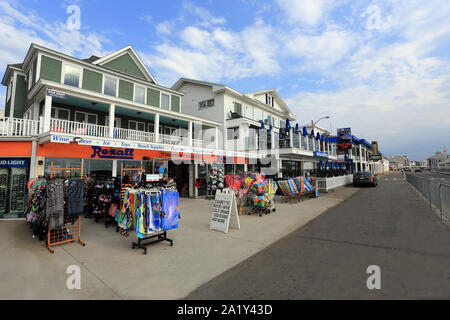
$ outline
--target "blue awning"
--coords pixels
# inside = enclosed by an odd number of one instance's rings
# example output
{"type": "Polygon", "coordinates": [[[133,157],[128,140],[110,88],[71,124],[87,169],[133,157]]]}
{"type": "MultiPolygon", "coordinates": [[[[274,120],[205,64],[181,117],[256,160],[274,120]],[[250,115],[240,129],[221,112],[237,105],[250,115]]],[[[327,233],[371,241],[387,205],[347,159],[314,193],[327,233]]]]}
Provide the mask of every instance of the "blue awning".
{"type": "Polygon", "coordinates": [[[314,131],[313,128],[310,134],[310,136],[314,138],[314,131]]]}
{"type": "Polygon", "coordinates": [[[298,122],[295,127],[295,132],[298,133],[300,131],[298,122]]]}
{"type": "Polygon", "coordinates": [[[330,164],[328,160],[327,159],[325,166],[327,170],[330,168],[330,164]]]}
{"type": "Polygon", "coordinates": [[[317,131],[316,140],[320,140],[321,138],[319,131],[318,133],[317,131]]]}
{"type": "Polygon", "coordinates": [[[307,136],[308,135],[306,127],[303,127],[303,136],[307,136]]]}
{"type": "Polygon", "coordinates": [[[261,123],[261,129],[265,129],[265,125],[263,120],[258,121],[261,123]]]}
{"type": "Polygon", "coordinates": [[[328,139],[327,139],[329,143],[336,143],[338,142],[338,138],[335,136],[331,136],[333,137],[328,137],[328,139]]]}
{"type": "Polygon", "coordinates": [[[268,132],[268,136],[271,136],[272,128],[273,130],[272,125],[270,125],[269,128],[268,132]]]}
{"type": "Polygon", "coordinates": [[[324,168],[324,163],[322,159],[321,159],[319,163],[319,168],[322,172],[324,168]]]}

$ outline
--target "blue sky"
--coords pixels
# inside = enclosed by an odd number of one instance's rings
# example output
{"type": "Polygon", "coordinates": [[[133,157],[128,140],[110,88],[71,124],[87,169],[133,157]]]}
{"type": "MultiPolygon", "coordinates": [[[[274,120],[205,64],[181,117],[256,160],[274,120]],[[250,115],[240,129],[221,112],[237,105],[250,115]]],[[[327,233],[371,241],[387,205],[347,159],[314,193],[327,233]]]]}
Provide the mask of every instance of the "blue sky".
{"type": "MultiPolygon", "coordinates": [[[[180,76],[223,83],[241,92],[248,92],[271,88],[276,88],[294,113],[300,125],[330,114],[331,120],[323,120],[320,124],[326,129],[350,126],[356,136],[376,141],[385,155],[407,155],[415,161],[446,147],[450,148],[450,4],[437,0],[385,0],[363,1],[335,0],[278,0],[272,1],[240,0],[214,1],[128,1],[126,7],[123,1],[78,0],[74,1],[0,0],[0,74],[4,73],[6,64],[22,62],[31,41],[82,58],[95,54],[100,56],[132,44],[160,84],[170,87],[180,76]],[[81,29],[68,31],[66,22],[69,15],[66,10],[72,4],[81,8],[81,29]]],[[[4,106],[5,87],[0,89],[0,107],[4,106]]]]}

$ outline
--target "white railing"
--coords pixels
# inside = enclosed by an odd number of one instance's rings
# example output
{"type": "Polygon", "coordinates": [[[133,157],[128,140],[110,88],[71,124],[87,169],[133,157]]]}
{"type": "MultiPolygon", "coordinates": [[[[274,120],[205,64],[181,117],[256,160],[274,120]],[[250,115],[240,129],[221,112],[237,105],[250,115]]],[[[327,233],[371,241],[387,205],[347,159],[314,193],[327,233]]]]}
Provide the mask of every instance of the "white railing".
{"type": "Polygon", "coordinates": [[[109,133],[109,127],[105,126],[97,125],[93,124],[76,122],[72,121],[57,119],[51,119],[50,124],[50,132],[65,133],[78,135],[85,136],[89,136],[107,138],[109,133]]]}
{"type": "Polygon", "coordinates": [[[213,141],[208,141],[196,139],[193,139],[193,147],[205,148],[214,149],[215,149],[215,142],[213,141]]]}
{"type": "Polygon", "coordinates": [[[187,142],[188,138],[186,137],[174,136],[170,135],[160,134],[159,137],[160,141],[159,142],[164,144],[179,145],[186,145],[189,143],[187,142]]]}
{"type": "Polygon", "coordinates": [[[5,117],[0,119],[0,136],[31,136],[39,134],[39,120],[33,120],[14,118],[5,117]]]}
{"type": "Polygon", "coordinates": [[[113,138],[125,140],[129,140],[147,142],[155,142],[155,136],[153,132],[148,132],[136,130],[119,128],[114,128],[113,131],[113,138]]]}
{"type": "Polygon", "coordinates": [[[353,175],[344,175],[346,176],[328,177],[318,177],[317,179],[318,187],[319,191],[323,192],[327,192],[336,188],[352,184],[353,182],[353,175]]]}

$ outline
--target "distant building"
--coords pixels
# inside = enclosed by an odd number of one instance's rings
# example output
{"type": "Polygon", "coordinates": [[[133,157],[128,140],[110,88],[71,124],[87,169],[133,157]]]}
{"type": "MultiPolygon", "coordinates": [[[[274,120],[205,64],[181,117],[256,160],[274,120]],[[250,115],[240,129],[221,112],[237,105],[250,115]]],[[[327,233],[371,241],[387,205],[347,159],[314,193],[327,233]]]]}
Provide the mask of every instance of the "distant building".
{"type": "Polygon", "coordinates": [[[450,159],[449,155],[445,152],[436,151],[435,154],[427,159],[427,167],[431,169],[450,169],[450,159]]]}
{"type": "Polygon", "coordinates": [[[390,158],[390,162],[392,163],[396,163],[398,168],[400,169],[406,167],[410,166],[410,162],[408,156],[393,156],[390,158]]]}

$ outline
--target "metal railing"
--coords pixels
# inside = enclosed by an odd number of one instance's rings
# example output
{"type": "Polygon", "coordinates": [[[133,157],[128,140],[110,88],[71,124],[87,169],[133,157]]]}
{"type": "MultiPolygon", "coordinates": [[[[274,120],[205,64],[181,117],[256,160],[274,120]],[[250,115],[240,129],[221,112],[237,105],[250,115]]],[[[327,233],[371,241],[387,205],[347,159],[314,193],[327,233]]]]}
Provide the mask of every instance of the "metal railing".
{"type": "Polygon", "coordinates": [[[65,133],[86,136],[98,137],[107,138],[109,134],[109,127],[94,124],[84,123],[72,121],[57,119],[50,119],[50,132],[65,133]]]}
{"type": "Polygon", "coordinates": [[[0,136],[10,136],[14,137],[23,136],[31,136],[39,134],[39,120],[34,120],[5,117],[0,119],[0,136]]]}
{"type": "Polygon", "coordinates": [[[353,175],[343,175],[345,176],[329,177],[318,177],[317,179],[318,187],[319,191],[323,192],[327,192],[336,188],[352,184],[353,180],[353,175]]]}
{"type": "Polygon", "coordinates": [[[415,190],[425,198],[429,203],[430,207],[434,207],[440,211],[441,219],[442,221],[444,217],[448,220],[450,220],[450,185],[443,183],[427,178],[408,173],[405,173],[405,179],[413,186],[415,190]]]}

